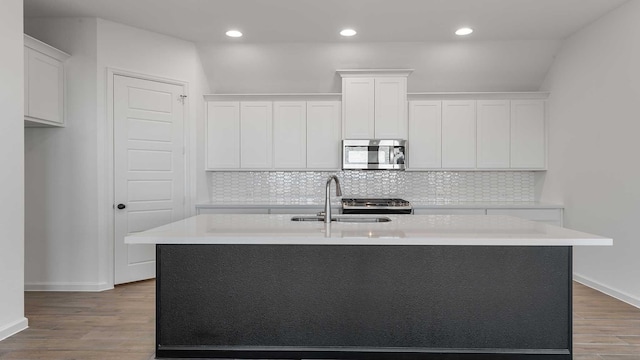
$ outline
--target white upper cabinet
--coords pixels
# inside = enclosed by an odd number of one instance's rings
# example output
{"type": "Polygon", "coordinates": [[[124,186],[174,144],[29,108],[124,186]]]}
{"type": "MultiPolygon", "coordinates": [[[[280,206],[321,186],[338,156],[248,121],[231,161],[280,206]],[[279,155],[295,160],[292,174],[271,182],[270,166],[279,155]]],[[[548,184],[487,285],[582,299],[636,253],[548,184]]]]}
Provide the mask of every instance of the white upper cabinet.
{"type": "Polygon", "coordinates": [[[65,53],[24,34],[24,48],[25,104],[25,126],[64,126],[64,61],[70,56],[65,53]]]}
{"type": "Polygon", "coordinates": [[[273,109],[272,102],[262,101],[249,101],[240,103],[240,159],[241,168],[246,169],[271,169],[273,164],[272,153],[273,145],[272,141],[273,131],[273,109]]]}
{"type": "Polygon", "coordinates": [[[409,103],[409,129],[407,157],[409,169],[437,169],[442,167],[442,160],[441,151],[442,143],[441,139],[442,131],[442,101],[413,101],[409,103]]]}
{"type": "Polygon", "coordinates": [[[206,139],[206,169],[210,170],[223,169],[240,169],[240,102],[207,102],[206,139]]]}
{"type": "Polygon", "coordinates": [[[406,139],[408,122],[407,115],[407,77],[413,70],[337,70],[342,77],[343,139],[406,139]]]}
{"type": "Polygon", "coordinates": [[[477,103],[477,168],[482,169],[505,169],[510,167],[510,102],[507,100],[479,100],[477,103]]]}
{"type": "Polygon", "coordinates": [[[345,78],[343,81],[343,108],[344,130],[345,138],[352,139],[369,139],[374,138],[375,134],[375,78],[345,78]]]}
{"type": "Polygon", "coordinates": [[[442,167],[449,169],[472,169],[476,167],[476,101],[472,100],[447,100],[442,102],[442,167]]]}
{"type": "Polygon", "coordinates": [[[384,77],[375,79],[375,138],[380,139],[407,139],[407,77],[384,77]]]}
{"type": "Polygon", "coordinates": [[[341,169],[342,109],[339,95],[327,94],[280,94],[276,95],[206,95],[206,170],[212,171],[237,170],[243,171],[262,170],[336,170],[341,169]],[[215,100],[208,100],[207,97],[216,97],[235,101],[215,100]],[[321,100],[305,101],[307,97],[321,100]],[[265,100],[253,100],[257,97],[265,100]],[[272,97],[275,101],[268,101],[272,97]]]}
{"type": "Polygon", "coordinates": [[[287,102],[282,102],[278,101],[273,103],[273,137],[274,159],[274,167],[277,169],[306,169],[307,155],[307,105],[305,101],[287,102]]]}
{"type": "MultiPolygon", "coordinates": [[[[464,170],[544,170],[546,162],[545,103],[542,94],[531,93],[537,98],[529,99],[516,98],[509,100],[509,93],[505,93],[505,98],[497,98],[495,94],[478,94],[479,100],[469,100],[475,94],[442,94],[428,95],[435,100],[409,100],[409,124],[408,169],[415,170],[457,169],[464,170]],[[451,100],[457,97],[465,100],[451,100]]],[[[514,94],[515,98],[523,94],[514,94]]]]}
{"type": "Polygon", "coordinates": [[[406,86],[406,78],[395,76],[368,77],[356,70],[351,77],[343,77],[346,94],[282,94],[206,95],[206,170],[268,171],[279,170],[340,170],[342,162],[342,139],[354,138],[355,126],[343,117],[352,109],[340,101],[340,97],[352,99],[367,92],[369,100],[361,98],[362,109],[373,108],[361,113],[374,114],[372,126],[369,118],[363,122],[361,138],[407,138],[407,170],[481,170],[544,170],[546,166],[546,93],[422,93],[410,94],[398,95],[406,86]],[[397,121],[386,123],[380,118],[407,117],[406,126],[397,121]],[[351,128],[352,134],[345,134],[351,128]]]}
{"type": "Polygon", "coordinates": [[[546,157],[545,100],[511,100],[511,168],[518,169],[544,169],[546,166],[546,157]]]}
{"type": "Polygon", "coordinates": [[[341,141],[342,137],[341,132],[342,125],[341,118],[341,101],[308,101],[307,104],[307,168],[312,169],[329,169],[336,170],[341,168],[341,141]]]}

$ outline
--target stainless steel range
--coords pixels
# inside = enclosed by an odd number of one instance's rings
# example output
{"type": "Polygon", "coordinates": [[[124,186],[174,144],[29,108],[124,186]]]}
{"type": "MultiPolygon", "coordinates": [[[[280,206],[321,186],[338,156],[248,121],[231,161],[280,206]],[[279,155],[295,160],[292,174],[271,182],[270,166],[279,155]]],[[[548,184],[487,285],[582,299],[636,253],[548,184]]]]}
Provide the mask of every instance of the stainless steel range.
{"type": "Polygon", "coordinates": [[[411,214],[413,210],[410,202],[399,198],[342,198],[342,214],[411,214]]]}

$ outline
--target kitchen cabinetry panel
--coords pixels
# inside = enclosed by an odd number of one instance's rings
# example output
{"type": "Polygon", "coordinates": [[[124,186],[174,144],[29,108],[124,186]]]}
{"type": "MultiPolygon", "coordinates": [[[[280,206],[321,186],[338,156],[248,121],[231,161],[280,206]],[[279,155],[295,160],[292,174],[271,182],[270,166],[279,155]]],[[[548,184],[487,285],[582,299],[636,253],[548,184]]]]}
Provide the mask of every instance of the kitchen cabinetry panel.
{"type": "Polygon", "coordinates": [[[341,115],[341,101],[309,101],[307,104],[307,142],[307,168],[312,169],[341,169],[341,130],[342,126],[341,115]]]}
{"type": "Polygon", "coordinates": [[[207,136],[206,147],[206,167],[211,170],[218,169],[236,169],[240,168],[240,154],[239,150],[240,142],[240,106],[239,102],[208,102],[207,107],[206,136],[207,136]]]}
{"type": "Polygon", "coordinates": [[[24,51],[25,101],[25,126],[64,126],[64,61],[70,56],[62,52],[26,35],[24,39],[25,47],[24,51]]]}
{"type": "Polygon", "coordinates": [[[441,139],[442,131],[442,101],[412,101],[409,105],[409,124],[408,147],[408,167],[411,169],[437,169],[442,167],[441,139]]]}
{"type": "Polygon", "coordinates": [[[472,169],[476,167],[476,102],[467,100],[450,100],[448,101],[443,101],[442,108],[442,167],[453,169],[472,169]]]}
{"type": "Polygon", "coordinates": [[[544,169],[546,166],[546,150],[545,107],[545,100],[513,100],[511,103],[511,168],[520,169],[524,168],[531,169],[544,169]]]}
{"type": "Polygon", "coordinates": [[[380,139],[407,139],[407,81],[406,77],[384,77],[375,79],[375,119],[374,123],[375,131],[375,138],[380,139]]]}
{"type": "Polygon", "coordinates": [[[273,161],[272,156],[272,129],[273,109],[272,102],[241,102],[240,107],[240,159],[241,168],[246,169],[268,169],[272,168],[273,161]]]}
{"type": "Polygon", "coordinates": [[[296,102],[273,102],[273,136],[274,158],[274,167],[277,169],[302,169],[306,168],[307,156],[307,106],[305,101],[298,101],[296,102]]]}
{"type": "Polygon", "coordinates": [[[477,102],[477,168],[486,169],[505,169],[510,167],[510,102],[507,100],[485,100],[477,102]]]}
{"type": "Polygon", "coordinates": [[[372,139],[375,135],[375,82],[374,78],[345,78],[343,81],[343,102],[344,136],[348,139],[372,139]]]}

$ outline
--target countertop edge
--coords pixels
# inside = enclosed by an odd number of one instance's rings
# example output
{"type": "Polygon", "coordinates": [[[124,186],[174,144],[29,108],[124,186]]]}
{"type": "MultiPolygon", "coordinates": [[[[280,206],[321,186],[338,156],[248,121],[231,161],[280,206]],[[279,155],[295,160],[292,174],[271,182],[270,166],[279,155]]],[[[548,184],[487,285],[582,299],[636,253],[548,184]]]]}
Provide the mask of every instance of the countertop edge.
{"type": "Polygon", "coordinates": [[[230,244],[245,245],[372,245],[431,246],[436,245],[453,246],[613,246],[613,239],[555,226],[530,221],[511,216],[497,215],[389,215],[392,223],[335,223],[327,224],[315,222],[292,223],[289,215],[238,215],[199,215],[125,237],[125,244],[204,244],[225,245],[230,244]]]}
{"type": "Polygon", "coordinates": [[[220,245],[298,245],[302,246],[315,245],[326,246],[330,245],[385,246],[518,246],[522,247],[535,246],[561,247],[566,246],[609,246],[613,245],[612,239],[603,238],[599,239],[588,238],[580,239],[546,239],[524,238],[518,239],[517,243],[512,239],[486,238],[476,238],[472,239],[464,238],[407,239],[392,238],[388,239],[375,239],[364,237],[340,238],[328,238],[278,237],[238,237],[232,236],[225,238],[220,237],[214,240],[210,237],[189,237],[189,242],[185,243],[184,239],[179,237],[141,237],[129,236],[125,238],[125,244],[185,245],[197,244],[220,245]]]}

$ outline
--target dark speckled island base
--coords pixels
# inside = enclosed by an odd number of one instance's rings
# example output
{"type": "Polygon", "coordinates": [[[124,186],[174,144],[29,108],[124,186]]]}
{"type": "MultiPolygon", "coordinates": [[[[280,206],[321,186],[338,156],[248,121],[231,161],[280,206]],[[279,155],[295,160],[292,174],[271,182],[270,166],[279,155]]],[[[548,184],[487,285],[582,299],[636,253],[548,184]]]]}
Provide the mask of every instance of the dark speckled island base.
{"type": "Polygon", "coordinates": [[[571,359],[571,247],[429,246],[184,245],[157,245],[157,283],[156,354],[158,358],[355,359],[571,359]]]}

